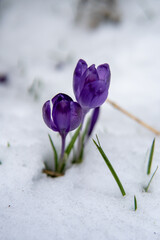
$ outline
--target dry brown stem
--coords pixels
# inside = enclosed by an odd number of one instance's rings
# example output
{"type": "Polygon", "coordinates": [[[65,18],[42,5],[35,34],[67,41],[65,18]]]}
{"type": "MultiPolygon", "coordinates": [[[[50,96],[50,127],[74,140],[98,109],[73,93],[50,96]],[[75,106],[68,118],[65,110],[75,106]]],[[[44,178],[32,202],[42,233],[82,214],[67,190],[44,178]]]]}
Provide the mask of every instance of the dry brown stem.
{"type": "Polygon", "coordinates": [[[147,124],[135,116],[124,109],[114,102],[109,99],[107,99],[106,102],[107,102],[111,105],[118,110],[132,119],[137,122],[144,127],[151,131],[157,135],[160,135],[160,131],[157,130],[147,124]]]}
{"type": "Polygon", "coordinates": [[[47,176],[54,177],[59,177],[64,175],[64,174],[52,171],[50,170],[44,169],[41,171],[47,175],[47,176]]]}

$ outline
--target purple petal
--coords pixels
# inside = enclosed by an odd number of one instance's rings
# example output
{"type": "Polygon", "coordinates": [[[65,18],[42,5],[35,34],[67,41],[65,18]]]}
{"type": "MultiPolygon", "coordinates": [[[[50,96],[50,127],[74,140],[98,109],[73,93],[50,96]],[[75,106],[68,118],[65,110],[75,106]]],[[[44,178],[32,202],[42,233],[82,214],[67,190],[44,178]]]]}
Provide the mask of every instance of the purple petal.
{"type": "Polygon", "coordinates": [[[85,82],[85,84],[89,82],[91,82],[99,80],[99,77],[96,69],[94,64],[90,66],[85,72],[82,78],[84,78],[85,82]]]}
{"type": "Polygon", "coordinates": [[[57,104],[62,101],[65,100],[69,102],[73,101],[72,98],[67,95],[63,93],[61,93],[57,94],[54,98],[53,97],[51,101],[52,101],[53,106],[52,115],[53,120],[54,118],[54,114],[57,104]]]}
{"type": "Polygon", "coordinates": [[[107,64],[101,64],[103,65],[99,65],[97,69],[97,72],[100,80],[103,80],[107,82],[107,87],[109,88],[110,83],[110,79],[111,75],[109,65],[107,64]]]}
{"type": "Polygon", "coordinates": [[[71,112],[70,115],[71,113],[70,118],[70,131],[71,131],[77,128],[80,124],[82,120],[82,110],[79,104],[75,102],[71,102],[70,105],[71,112]]]}
{"type": "Polygon", "coordinates": [[[53,119],[57,128],[61,135],[65,135],[69,132],[70,126],[70,102],[66,101],[67,100],[64,100],[60,101],[60,102],[56,104],[55,108],[53,110],[53,119]]]}
{"type": "Polygon", "coordinates": [[[82,76],[81,75],[80,81],[76,94],[76,98],[79,103],[79,98],[81,94],[81,92],[83,89],[86,83],[87,83],[99,80],[99,79],[96,68],[95,69],[95,65],[92,65],[88,68],[87,69],[82,76]]]}
{"type": "Polygon", "coordinates": [[[79,102],[82,108],[94,108],[98,107],[104,103],[104,102],[107,98],[108,94],[108,90],[107,83],[104,81],[98,80],[100,81],[97,81],[91,82],[85,85],[81,93],[79,98],[79,102]]]}
{"type": "Polygon", "coordinates": [[[58,131],[56,125],[55,125],[51,116],[51,109],[50,102],[49,100],[43,105],[42,112],[44,121],[48,127],[55,131],[58,131]]]}
{"type": "Polygon", "coordinates": [[[73,85],[74,93],[76,97],[76,100],[79,96],[80,92],[79,87],[84,84],[81,82],[81,78],[84,73],[85,72],[87,68],[87,64],[84,60],[80,59],[78,62],[74,72],[73,79],[73,85]]]}
{"type": "Polygon", "coordinates": [[[91,119],[91,120],[88,132],[88,137],[91,135],[97,121],[99,116],[100,108],[101,107],[98,107],[94,109],[93,112],[91,119]]]}
{"type": "Polygon", "coordinates": [[[63,100],[69,101],[73,101],[72,98],[67,95],[63,93],[60,93],[58,94],[54,97],[53,97],[51,101],[52,101],[53,106],[57,104],[59,102],[63,100]]]}
{"type": "Polygon", "coordinates": [[[83,74],[86,70],[88,66],[86,62],[82,59],[80,59],[77,64],[76,69],[75,67],[75,72],[73,72],[77,75],[75,76],[82,76],[83,74]]]}

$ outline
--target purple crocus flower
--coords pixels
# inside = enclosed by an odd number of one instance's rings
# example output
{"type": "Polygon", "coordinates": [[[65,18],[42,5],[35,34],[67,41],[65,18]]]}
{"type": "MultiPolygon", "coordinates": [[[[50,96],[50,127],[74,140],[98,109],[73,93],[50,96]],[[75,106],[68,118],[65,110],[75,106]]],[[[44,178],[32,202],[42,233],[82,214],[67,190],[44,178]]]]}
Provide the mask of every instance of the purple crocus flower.
{"type": "Polygon", "coordinates": [[[73,87],[75,96],[78,102],[81,106],[83,110],[83,113],[86,114],[91,108],[95,108],[98,107],[103,104],[106,99],[107,99],[109,86],[110,84],[110,75],[111,77],[109,65],[105,63],[106,64],[99,65],[96,69],[94,64],[89,67],[88,67],[86,62],[84,60],[80,59],[78,62],[74,72],[73,79],[73,87]]]}
{"type": "Polygon", "coordinates": [[[80,124],[82,119],[82,110],[79,104],[78,103],[73,101],[68,95],[61,93],[60,93],[53,97],[51,101],[49,100],[43,105],[43,109],[42,110],[43,114],[43,118],[47,126],[53,130],[54,131],[58,131],[60,134],[62,138],[62,145],[61,158],[63,158],[65,145],[65,139],[68,132],[73,130],[77,128],[80,124]]]}

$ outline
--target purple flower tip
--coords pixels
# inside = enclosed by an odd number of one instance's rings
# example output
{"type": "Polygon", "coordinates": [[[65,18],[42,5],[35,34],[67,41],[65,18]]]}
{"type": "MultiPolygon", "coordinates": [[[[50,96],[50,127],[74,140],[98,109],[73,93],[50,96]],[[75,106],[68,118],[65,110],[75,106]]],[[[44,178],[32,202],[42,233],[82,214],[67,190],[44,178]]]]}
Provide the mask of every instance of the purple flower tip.
{"type": "Polygon", "coordinates": [[[92,114],[89,128],[88,132],[87,136],[88,135],[89,138],[92,133],[94,128],[99,116],[100,111],[100,107],[98,107],[94,109],[92,114]]]}
{"type": "Polygon", "coordinates": [[[107,99],[109,86],[110,84],[110,79],[111,75],[109,66],[108,64],[104,64],[100,65],[96,69],[94,64],[89,67],[88,66],[86,62],[84,60],[80,59],[78,62],[74,72],[73,79],[73,87],[75,96],[78,102],[81,106],[84,112],[90,111],[89,110],[89,109],[98,107],[103,104],[106,99],[107,99]]]}
{"type": "Polygon", "coordinates": [[[58,131],[61,135],[62,136],[66,136],[67,133],[75,129],[80,125],[82,118],[82,110],[79,104],[78,103],[73,101],[68,95],[62,93],[58,93],[51,101],[49,100],[44,104],[42,109],[43,117],[43,118],[45,122],[48,127],[55,131],[58,131]]]}

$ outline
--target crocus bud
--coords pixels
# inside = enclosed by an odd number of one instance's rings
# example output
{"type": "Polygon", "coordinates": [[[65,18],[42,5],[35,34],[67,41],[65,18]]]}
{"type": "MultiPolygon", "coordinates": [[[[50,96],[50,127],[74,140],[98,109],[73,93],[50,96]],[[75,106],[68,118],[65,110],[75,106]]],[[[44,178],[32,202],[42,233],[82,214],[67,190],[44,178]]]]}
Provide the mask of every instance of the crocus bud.
{"type": "Polygon", "coordinates": [[[42,110],[43,114],[43,118],[47,126],[53,130],[53,131],[57,131],[59,132],[61,136],[65,137],[69,131],[71,131],[75,129],[80,125],[82,118],[82,110],[79,104],[78,103],[73,101],[68,95],[60,93],[55,96],[51,101],[49,100],[43,105],[43,109],[42,110]]]}
{"type": "Polygon", "coordinates": [[[95,108],[101,106],[107,98],[108,94],[108,91],[110,83],[110,78],[111,74],[110,73],[110,69],[108,64],[104,64],[100,65],[96,69],[94,64],[89,67],[88,67],[86,62],[84,60],[80,59],[78,62],[74,72],[73,79],[73,85],[74,93],[78,103],[80,104],[82,108],[84,113],[87,113],[91,108],[95,108]]]}
{"type": "Polygon", "coordinates": [[[100,107],[98,107],[94,109],[91,117],[90,124],[88,130],[87,137],[89,138],[92,133],[94,128],[99,116],[100,111],[100,107]]]}

